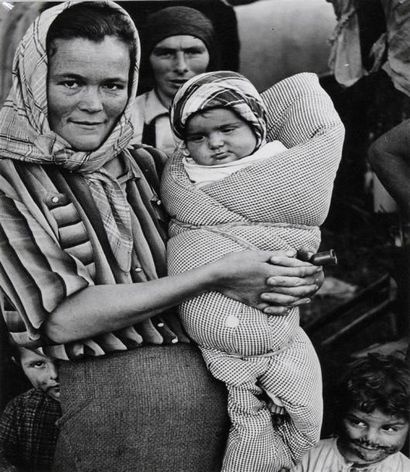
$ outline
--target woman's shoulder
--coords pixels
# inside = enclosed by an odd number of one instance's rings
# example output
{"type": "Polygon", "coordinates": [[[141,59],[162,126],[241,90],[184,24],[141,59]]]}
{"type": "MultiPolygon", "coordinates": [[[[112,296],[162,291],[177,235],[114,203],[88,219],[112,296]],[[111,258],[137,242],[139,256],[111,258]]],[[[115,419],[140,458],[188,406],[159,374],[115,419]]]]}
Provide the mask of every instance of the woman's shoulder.
{"type": "Polygon", "coordinates": [[[149,145],[141,144],[134,144],[127,149],[133,161],[144,174],[151,186],[158,190],[159,186],[159,182],[168,156],[162,151],[149,145]]]}

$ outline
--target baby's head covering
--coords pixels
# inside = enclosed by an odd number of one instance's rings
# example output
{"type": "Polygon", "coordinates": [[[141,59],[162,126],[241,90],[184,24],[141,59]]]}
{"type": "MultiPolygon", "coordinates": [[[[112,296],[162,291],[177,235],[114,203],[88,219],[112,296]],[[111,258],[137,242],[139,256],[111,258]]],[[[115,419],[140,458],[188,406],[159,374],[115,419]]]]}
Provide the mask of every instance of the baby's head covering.
{"type": "Polygon", "coordinates": [[[260,95],[250,81],[239,73],[227,71],[220,71],[200,74],[187,81],[177,92],[172,103],[170,116],[172,129],[176,136],[181,140],[185,140],[185,130],[188,119],[193,115],[199,112],[216,108],[228,108],[232,110],[241,118],[248,123],[254,132],[257,139],[256,151],[266,141],[266,108],[260,95]]]}
{"type": "Polygon", "coordinates": [[[210,56],[209,70],[215,62],[215,58],[217,54],[217,48],[215,42],[215,33],[212,23],[209,18],[199,11],[193,8],[182,6],[172,6],[160,10],[148,16],[146,23],[143,30],[142,43],[143,53],[144,57],[148,57],[156,45],[161,41],[172,36],[186,35],[193,36],[203,41],[207,49],[210,56]]]}

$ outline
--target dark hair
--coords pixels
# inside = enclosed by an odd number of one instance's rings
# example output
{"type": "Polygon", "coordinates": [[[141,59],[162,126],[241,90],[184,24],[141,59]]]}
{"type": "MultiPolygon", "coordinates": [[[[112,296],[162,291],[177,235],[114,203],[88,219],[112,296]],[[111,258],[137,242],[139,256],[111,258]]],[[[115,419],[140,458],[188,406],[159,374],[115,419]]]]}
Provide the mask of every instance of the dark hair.
{"type": "Polygon", "coordinates": [[[337,397],[336,402],[337,413],[340,421],[350,409],[356,409],[366,413],[370,413],[377,409],[385,414],[410,420],[410,368],[404,359],[392,355],[370,354],[352,363],[338,386],[336,393],[337,397]]]}
{"type": "Polygon", "coordinates": [[[21,354],[20,347],[16,344],[14,342],[10,342],[9,345],[9,356],[12,361],[19,365],[21,365],[21,354]]]}
{"type": "Polygon", "coordinates": [[[136,53],[136,47],[134,37],[134,31],[125,13],[101,2],[92,2],[90,1],[75,5],[62,11],[52,23],[47,33],[46,44],[47,55],[51,58],[56,51],[54,41],[57,39],[70,39],[81,38],[96,42],[102,42],[106,36],[112,36],[116,37],[126,44],[129,49],[131,66],[130,71],[134,70],[136,53]]]}

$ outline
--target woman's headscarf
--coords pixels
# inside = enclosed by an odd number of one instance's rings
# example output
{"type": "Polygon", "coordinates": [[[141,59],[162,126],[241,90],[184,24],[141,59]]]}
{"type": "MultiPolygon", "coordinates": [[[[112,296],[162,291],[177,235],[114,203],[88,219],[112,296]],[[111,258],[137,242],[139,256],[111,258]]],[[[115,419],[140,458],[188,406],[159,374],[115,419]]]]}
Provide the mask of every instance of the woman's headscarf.
{"type": "Polygon", "coordinates": [[[133,128],[129,118],[138,84],[138,71],[140,56],[140,47],[138,33],[131,18],[120,6],[109,0],[98,2],[120,11],[124,14],[124,19],[129,23],[134,34],[136,56],[134,72],[130,75],[130,95],[124,112],[110,134],[98,149],[88,152],[73,150],[68,142],[50,130],[48,120],[47,84],[48,62],[46,44],[47,33],[54,19],[66,9],[86,1],[82,0],[74,0],[63,3],[46,10],[34,21],[21,41],[16,53],[13,65],[13,86],[0,113],[0,158],[8,158],[33,164],[60,166],[64,169],[82,174],[88,178],[91,192],[101,215],[111,248],[120,268],[128,272],[131,262],[132,238],[130,210],[125,196],[118,182],[101,167],[124,150],[133,136],[133,128]]]}
{"type": "Polygon", "coordinates": [[[187,81],[177,92],[172,102],[170,117],[172,130],[179,139],[185,140],[185,130],[188,119],[195,113],[215,108],[228,108],[232,110],[240,117],[247,122],[254,132],[257,139],[255,151],[266,141],[266,108],[260,95],[248,79],[238,73],[227,71],[219,71],[200,74],[187,81]]]}
{"type": "Polygon", "coordinates": [[[48,61],[46,47],[46,38],[50,25],[62,11],[86,0],[76,0],[63,3],[44,11],[32,24],[21,41],[15,55],[13,66],[13,86],[0,112],[0,158],[9,158],[39,164],[55,164],[76,172],[84,173],[96,171],[106,162],[120,153],[128,143],[134,133],[128,117],[131,103],[135,97],[138,83],[138,71],[140,55],[140,45],[137,31],[131,18],[120,6],[109,0],[103,0],[99,3],[108,5],[112,8],[122,11],[135,33],[136,57],[135,68],[130,89],[130,97],[125,111],[108,138],[97,150],[90,152],[79,152],[72,150],[68,143],[49,128],[48,118],[47,83],[48,61]]]}

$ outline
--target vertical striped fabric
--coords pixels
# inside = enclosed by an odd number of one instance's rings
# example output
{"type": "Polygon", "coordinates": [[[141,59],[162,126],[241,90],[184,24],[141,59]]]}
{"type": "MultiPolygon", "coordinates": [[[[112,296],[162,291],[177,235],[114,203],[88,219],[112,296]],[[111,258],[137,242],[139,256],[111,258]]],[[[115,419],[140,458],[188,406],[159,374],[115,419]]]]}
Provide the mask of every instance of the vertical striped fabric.
{"type": "Polygon", "coordinates": [[[90,285],[142,282],[165,275],[164,213],[158,204],[159,199],[151,187],[157,185],[156,161],[166,159],[157,150],[140,147],[133,151],[126,151],[133,132],[130,116],[137,88],[140,50],[138,34],[132,19],[120,6],[109,0],[94,3],[95,7],[108,6],[121,15],[132,33],[135,49],[135,68],[130,75],[129,98],[123,113],[109,135],[99,148],[91,152],[76,151],[63,139],[50,130],[48,122],[47,84],[48,62],[46,47],[47,32],[55,18],[65,10],[80,4],[83,0],[75,0],[59,4],[43,12],[28,29],[17,50],[13,67],[13,87],[0,113],[0,285],[3,296],[1,308],[13,340],[24,346],[43,347],[45,353],[63,359],[72,359],[85,354],[99,356],[111,351],[126,350],[148,342],[159,344],[177,341],[177,336],[164,325],[158,330],[150,319],[140,325],[64,346],[46,346],[47,342],[41,335],[41,325],[63,300],[90,285]]]}
{"type": "Polygon", "coordinates": [[[48,121],[47,83],[48,63],[46,44],[47,33],[55,18],[65,10],[83,2],[78,0],[59,4],[41,14],[30,27],[20,43],[16,52],[13,68],[13,87],[0,113],[0,156],[35,164],[54,164],[65,169],[90,175],[90,187],[101,214],[108,241],[119,266],[125,272],[130,271],[132,240],[129,209],[125,195],[109,174],[103,174],[100,169],[105,163],[122,152],[133,136],[133,127],[130,121],[130,114],[137,89],[140,52],[139,38],[134,23],[126,12],[118,5],[108,0],[96,3],[96,8],[100,5],[108,6],[122,16],[132,32],[135,49],[135,68],[130,75],[129,99],[126,107],[113,130],[99,148],[91,152],[73,150],[67,142],[50,129],[48,121]]]}
{"type": "MultiPolygon", "coordinates": [[[[104,228],[96,210],[87,177],[64,171],[54,166],[38,166],[7,159],[0,160],[0,284],[2,295],[2,310],[7,326],[14,341],[22,345],[36,347],[47,343],[41,336],[41,326],[50,314],[65,298],[90,285],[141,282],[163,276],[166,272],[164,239],[166,218],[158,197],[145,177],[155,173],[154,160],[148,148],[141,148],[127,153],[107,164],[112,175],[116,172],[129,201],[133,234],[132,265],[129,273],[124,273],[117,265],[107,241],[104,228]],[[115,164],[123,161],[123,170],[115,164]]],[[[149,320],[137,326],[100,336],[95,339],[80,341],[63,346],[43,346],[45,354],[64,359],[72,359],[86,354],[96,356],[113,351],[124,350],[139,346],[144,342],[171,343],[175,336],[166,326],[160,330],[149,320]]],[[[171,323],[177,327],[176,319],[171,323]]]]}

